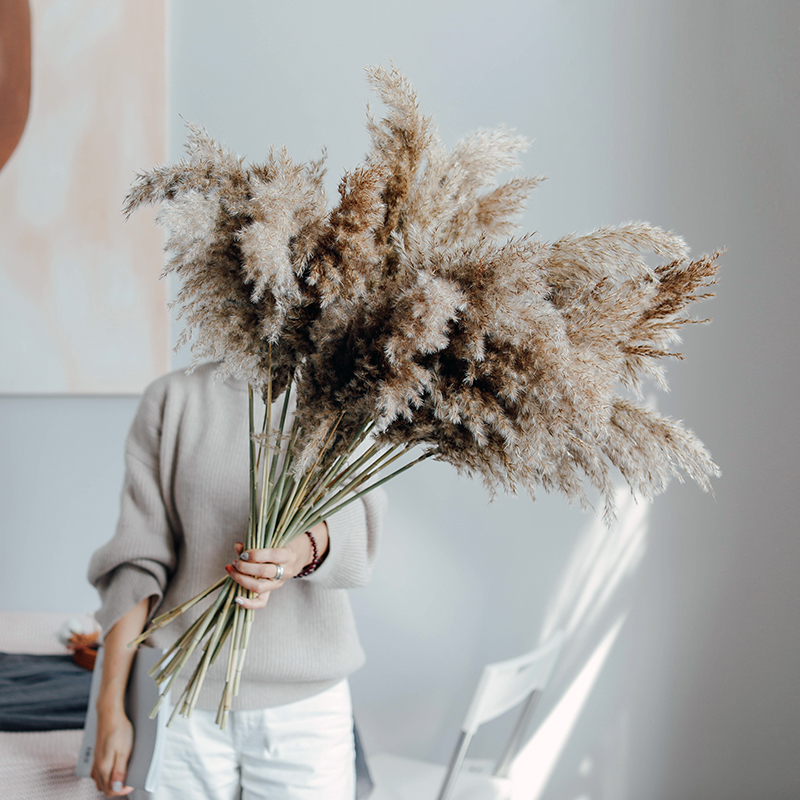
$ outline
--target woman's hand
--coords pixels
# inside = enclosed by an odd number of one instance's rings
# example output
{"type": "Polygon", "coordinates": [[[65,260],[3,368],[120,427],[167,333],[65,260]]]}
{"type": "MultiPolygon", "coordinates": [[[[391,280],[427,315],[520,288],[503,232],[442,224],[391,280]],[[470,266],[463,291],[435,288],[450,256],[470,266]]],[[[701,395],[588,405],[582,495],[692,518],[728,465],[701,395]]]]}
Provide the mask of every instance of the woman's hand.
{"type": "MultiPolygon", "coordinates": [[[[233,579],[245,588],[257,593],[259,597],[249,598],[245,597],[237,598],[237,602],[247,610],[266,607],[271,592],[279,588],[289,579],[301,572],[313,559],[313,550],[308,536],[304,534],[297,537],[284,547],[263,549],[256,549],[245,551],[243,543],[236,543],[235,548],[239,558],[226,568],[233,579]],[[276,580],[276,576],[280,573],[279,566],[284,567],[280,580],[276,580]]],[[[311,532],[317,544],[318,558],[322,558],[328,548],[328,533],[327,524],[323,521],[311,528],[311,532]]]]}
{"type": "Polygon", "coordinates": [[[98,722],[93,764],[91,774],[99,790],[110,797],[130,794],[134,789],[124,785],[128,762],[133,745],[133,728],[125,713],[124,702],[126,688],[135,651],[126,645],[143,631],[152,598],[145,598],[123,615],[105,636],[101,682],[96,704],[98,722]]]}
{"type": "Polygon", "coordinates": [[[133,787],[123,785],[133,743],[133,726],[123,712],[105,714],[98,713],[98,725],[95,752],[91,775],[98,789],[108,797],[128,795],[133,791],[133,787]]]}

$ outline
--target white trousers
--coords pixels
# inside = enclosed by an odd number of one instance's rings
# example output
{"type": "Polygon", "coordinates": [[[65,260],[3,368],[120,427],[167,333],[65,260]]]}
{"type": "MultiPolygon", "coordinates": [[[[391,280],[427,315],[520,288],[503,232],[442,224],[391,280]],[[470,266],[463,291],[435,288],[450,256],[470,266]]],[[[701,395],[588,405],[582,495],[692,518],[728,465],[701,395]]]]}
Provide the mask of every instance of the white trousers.
{"type": "Polygon", "coordinates": [[[156,793],[150,796],[158,800],[317,800],[355,800],[355,758],[352,709],[349,686],[346,680],[326,691],[301,701],[273,708],[231,712],[224,732],[215,723],[216,711],[194,710],[189,720],[177,715],[168,731],[161,782],[156,793]]]}

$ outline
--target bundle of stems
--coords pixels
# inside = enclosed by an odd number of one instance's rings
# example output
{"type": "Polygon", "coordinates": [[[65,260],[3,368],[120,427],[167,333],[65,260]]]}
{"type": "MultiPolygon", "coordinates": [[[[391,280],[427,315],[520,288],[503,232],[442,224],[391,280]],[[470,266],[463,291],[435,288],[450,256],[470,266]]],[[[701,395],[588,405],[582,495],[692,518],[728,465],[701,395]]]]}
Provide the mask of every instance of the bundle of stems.
{"type": "MultiPolygon", "coordinates": [[[[245,543],[245,550],[281,547],[319,522],[357,500],[363,495],[429,457],[432,453],[426,453],[397,466],[411,445],[384,446],[369,441],[375,423],[368,419],[334,458],[325,458],[342,417],[332,424],[326,441],[313,464],[299,476],[292,471],[303,431],[295,416],[289,414],[291,382],[284,391],[278,425],[273,429],[272,408],[272,381],[268,380],[265,393],[265,412],[260,430],[256,429],[254,393],[252,386],[248,386],[250,443],[249,452],[250,476],[249,487],[250,511],[245,543]]],[[[159,700],[150,713],[155,717],[174,683],[197,648],[201,649],[202,655],[172,712],[169,722],[179,713],[188,718],[196,704],[205,676],[230,637],[225,684],[216,721],[224,730],[233,699],[238,693],[255,611],[240,606],[235,600],[241,596],[252,598],[256,595],[226,576],[175,608],[153,619],[145,631],[129,645],[135,646],[219,589],[213,602],[185,633],[168,648],[150,672],[161,689],[159,700]]]]}

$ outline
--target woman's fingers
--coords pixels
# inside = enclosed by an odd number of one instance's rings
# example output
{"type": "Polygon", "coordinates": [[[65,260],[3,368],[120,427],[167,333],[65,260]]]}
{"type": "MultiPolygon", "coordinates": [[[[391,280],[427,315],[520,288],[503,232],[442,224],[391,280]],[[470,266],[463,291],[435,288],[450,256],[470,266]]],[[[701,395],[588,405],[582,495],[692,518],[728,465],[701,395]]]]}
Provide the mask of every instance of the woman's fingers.
{"type": "Polygon", "coordinates": [[[273,564],[265,565],[259,568],[257,574],[241,572],[238,568],[242,563],[235,563],[226,567],[230,576],[245,589],[261,594],[267,594],[283,585],[289,575],[285,572],[281,575],[282,566],[273,564]]]}
{"type": "MultiPolygon", "coordinates": [[[[239,571],[235,565],[227,565],[226,569],[233,580],[248,590],[259,593],[267,593],[281,586],[285,580],[285,578],[280,579],[257,576],[239,571]]],[[[273,565],[272,573],[276,575],[273,565]]],[[[263,571],[270,572],[268,568],[263,571]]]]}
{"type": "Polygon", "coordinates": [[[235,599],[243,608],[264,608],[270,593],[284,584],[286,580],[296,574],[302,567],[297,561],[297,555],[288,547],[244,550],[242,543],[236,543],[235,548],[239,558],[225,568],[234,580],[252,592],[257,593],[259,597],[250,598],[240,597],[235,599]]]}
{"type": "Polygon", "coordinates": [[[296,557],[292,550],[285,548],[270,548],[268,549],[258,549],[241,552],[239,559],[235,560],[228,571],[240,584],[254,591],[269,591],[275,588],[288,577],[297,573],[296,557]],[[240,580],[240,577],[253,579],[250,581],[240,580]],[[252,580],[261,582],[257,585],[253,584],[252,580]]]}
{"type": "Polygon", "coordinates": [[[248,609],[260,609],[265,607],[271,595],[271,592],[266,592],[251,598],[246,596],[243,596],[236,598],[236,602],[243,608],[248,609]]]}
{"type": "Polygon", "coordinates": [[[236,602],[244,608],[252,609],[263,608],[266,604],[270,593],[281,585],[298,570],[292,571],[292,552],[284,548],[257,549],[244,551],[240,542],[234,547],[241,557],[225,568],[231,577],[244,588],[258,595],[257,597],[237,597],[236,602]]]}
{"type": "Polygon", "coordinates": [[[125,786],[125,779],[127,764],[127,756],[119,753],[113,753],[108,761],[94,766],[91,775],[99,791],[103,792],[107,797],[122,796],[128,795],[133,791],[133,787],[125,786]]]}
{"type": "Polygon", "coordinates": [[[115,759],[114,766],[111,773],[111,788],[112,792],[111,796],[123,796],[131,793],[135,789],[124,784],[127,765],[127,757],[117,754],[115,759]]]}
{"type": "Polygon", "coordinates": [[[240,560],[252,564],[265,563],[282,564],[286,564],[292,560],[294,556],[292,550],[286,547],[281,547],[277,548],[255,549],[240,552],[240,560]]]}
{"type": "Polygon", "coordinates": [[[279,581],[288,573],[288,566],[278,562],[255,563],[239,559],[233,562],[232,566],[241,574],[260,580],[279,581]]]}

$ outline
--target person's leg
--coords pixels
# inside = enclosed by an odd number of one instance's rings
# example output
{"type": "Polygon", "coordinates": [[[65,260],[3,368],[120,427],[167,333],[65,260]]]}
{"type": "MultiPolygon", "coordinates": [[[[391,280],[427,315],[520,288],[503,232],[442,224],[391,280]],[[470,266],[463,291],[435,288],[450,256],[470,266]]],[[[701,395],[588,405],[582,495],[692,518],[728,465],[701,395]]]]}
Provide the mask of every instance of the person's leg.
{"type": "Polygon", "coordinates": [[[186,800],[190,798],[202,798],[206,800],[239,800],[240,794],[238,758],[234,749],[231,730],[222,731],[215,721],[216,711],[195,709],[188,719],[177,715],[168,728],[160,783],[157,791],[149,796],[156,800],[186,800]]]}
{"type": "Polygon", "coordinates": [[[240,753],[242,800],[355,800],[355,757],[351,698],[346,680],[331,689],[300,702],[264,710],[235,712],[232,729],[236,746],[240,753]]]}

